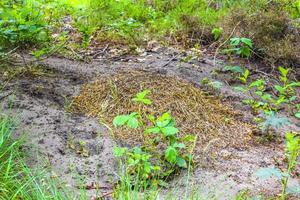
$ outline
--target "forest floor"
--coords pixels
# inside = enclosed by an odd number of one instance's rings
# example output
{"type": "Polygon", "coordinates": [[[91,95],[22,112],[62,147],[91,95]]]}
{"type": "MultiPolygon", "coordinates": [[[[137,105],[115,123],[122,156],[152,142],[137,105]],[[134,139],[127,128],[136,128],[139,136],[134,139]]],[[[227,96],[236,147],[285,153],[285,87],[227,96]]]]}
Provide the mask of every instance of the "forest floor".
{"type": "MultiPolygon", "coordinates": [[[[24,65],[32,66],[11,78],[6,84],[0,97],[3,113],[14,113],[19,121],[18,135],[26,134],[27,142],[23,149],[31,155],[28,162],[31,166],[49,167],[52,171],[51,176],[61,178],[66,185],[74,189],[84,184],[90,197],[99,195],[97,188],[99,188],[102,194],[110,193],[118,178],[118,166],[112,152],[113,147],[121,142],[112,136],[110,129],[112,125],[99,123],[99,118],[70,112],[72,105],[72,97],[80,95],[81,87],[94,81],[123,74],[130,76],[132,71],[141,73],[146,77],[155,74],[163,76],[179,82],[187,82],[200,90],[204,91],[207,96],[219,99],[221,104],[233,110],[237,113],[233,119],[245,125],[245,129],[240,128],[231,129],[232,139],[212,153],[212,156],[202,160],[193,170],[189,184],[201,191],[201,194],[209,199],[232,199],[239,192],[248,190],[253,194],[262,193],[268,195],[280,194],[281,186],[276,180],[260,180],[253,174],[261,167],[281,167],[284,163],[284,143],[280,140],[273,140],[269,142],[263,142],[252,122],[253,115],[249,107],[242,105],[243,94],[237,92],[229,85],[230,79],[227,73],[215,73],[221,71],[225,64],[209,55],[203,55],[199,58],[192,51],[183,51],[173,48],[159,47],[153,50],[144,51],[137,55],[115,55],[109,51],[104,55],[87,63],[56,57],[52,57],[36,62],[30,55],[14,58],[24,65]],[[203,77],[222,82],[220,89],[211,91],[201,84],[203,77]],[[247,143],[238,141],[239,145],[229,143],[234,140],[247,140],[247,143]]],[[[173,195],[179,197],[185,189],[187,172],[182,172],[179,176],[170,181],[169,187],[161,192],[161,197],[172,191],[173,195]]],[[[284,137],[285,130],[300,132],[299,120],[289,116],[291,123],[280,128],[277,132],[280,138],[284,137]]],[[[296,175],[289,184],[300,184],[300,168],[298,167],[296,175]]],[[[220,141],[208,141],[212,149],[220,141]]],[[[3,73],[1,79],[5,80],[7,74],[3,73]]],[[[221,127],[219,131],[226,130],[226,127],[221,127]]],[[[255,68],[249,70],[254,72],[255,68]]],[[[143,84],[141,80],[141,88],[143,84]]]]}

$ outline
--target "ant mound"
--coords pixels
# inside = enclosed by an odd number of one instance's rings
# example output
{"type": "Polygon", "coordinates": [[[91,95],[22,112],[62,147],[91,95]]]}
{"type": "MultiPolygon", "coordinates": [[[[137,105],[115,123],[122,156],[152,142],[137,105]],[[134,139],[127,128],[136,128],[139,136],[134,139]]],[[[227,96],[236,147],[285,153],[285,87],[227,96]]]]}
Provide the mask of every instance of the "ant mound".
{"type": "MultiPolygon", "coordinates": [[[[112,128],[112,122],[114,118],[119,115],[129,114],[133,112],[139,111],[146,115],[160,116],[167,111],[176,121],[176,126],[180,129],[179,138],[189,134],[194,134],[197,139],[193,149],[196,160],[199,159],[207,158],[207,155],[217,158],[221,150],[227,148],[241,148],[246,147],[251,137],[252,129],[250,125],[242,122],[238,119],[239,113],[236,112],[229,106],[222,104],[218,98],[210,96],[196,86],[184,80],[174,77],[170,77],[154,73],[138,72],[128,72],[101,78],[82,87],[79,95],[74,97],[72,103],[74,112],[84,113],[90,116],[99,117],[100,122],[111,128],[114,138],[119,142],[128,146],[141,145],[145,144],[145,134],[142,128],[132,129],[124,127],[120,128],[112,128]],[[152,104],[147,106],[135,103],[131,100],[135,95],[146,89],[152,92],[146,97],[151,99],[152,104]]],[[[151,126],[145,122],[145,126],[151,126]]]]}

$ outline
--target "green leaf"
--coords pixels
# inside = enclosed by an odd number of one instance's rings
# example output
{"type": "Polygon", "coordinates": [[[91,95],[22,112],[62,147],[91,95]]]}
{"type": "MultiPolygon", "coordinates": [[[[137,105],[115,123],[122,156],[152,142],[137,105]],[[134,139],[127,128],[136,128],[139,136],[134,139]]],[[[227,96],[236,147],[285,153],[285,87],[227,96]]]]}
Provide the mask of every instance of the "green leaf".
{"type": "Polygon", "coordinates": [[[296,112],[298,113],[295,113],[295,117],[299,119],[300,119],[300,112],[296,112]]]}
{"type": "Polygon", "coordinates": [[[283,178],[282,177],[282,175],[281,171],[276,168],[262,168],[258,170],[258,172],[257,170],[255,174],[258,178],[265,179],[273,177],[275,177],[279,179],[283,178]]]}
{"type": "Polygon", "coordinates": [[[176,143],[172,145],[174,146],[172,147],[177,148],[185,148],[186,146],[182,143],[176,143]]]}
{"type": "Polygon", "coordinates": [[[228,71],[236,73],[238,73],[242,74],[243,73],[243,69],[239,66],[225,66],[223,69],[223,71],[228,71]]]}
{"type": "Polygon", "coordinates": [[[281,86],[277,85],[274,86],[276,90],[280,93],[284,93],[285,92],[285,88],[281,86]]]}
{"type": "Polygon", "coordinates": [[[127,123],[128,127],[133,128],[138,128],[139,124],[138,120],[136,119],[138,118],[132,117],[127,121],[127,123]]]}
{"type": "Polygon", "coordinates": [[[223,28],[214,28],[211,33],[213,34],[211,35],[213,35],[215,40],[219,39],[222,34],[223,30],[223,28]]]}
{"type": "Polygon", "coordinates": [[[173,127],[169,126],[171,127],[165,127],[161,129],[164,135],[164,136],[168,137],[169,136],[176,135],[179,131],[177,128],[173,127]]]}
{"type": "Polygon", "coordinates": [[[144,165],[144,172],[148,174],[151,172],[151,166],[149,162],[145,162],[144,165]]]}
{"type": "Polygon", "coordinates": [[[160,128],[158,127],[154,127],[146,129],[146,131],[144,132],[149,133],[154,133],[155,134],[160,133],[160,128]]]}
{"type": "Polygon", "coordinates": [[[251,39],[247,38],[241,38],[241,42],[252,48],[253,44],[251,39]]]}
{"type": "Polygon", "coordinates": [[[138,98],[143,98],[150,93],[152,92],[149,90],[142,90],[144,91],[140,92],[136,95],[138,98]]]}
{"type": "Polygon", "coordinates": [[[293,82],[287,85],[290,87],[300,87],[300,82],[293,82]]]}
{"type": "Polygon", "coordinates": [[[127,151],[127,148],[115,147],[113,149],[113,153],[115,157],[121,157],[125,155],[127,151]]]}
{"type": "Polygon", "coordinates": [[[187,164],[185,160],[183,158],[177,157],[176,160],[176,165],[182,168],[187,168],[187,164]]]}
{"type": "Polygon", "coordinates": [[[113,124],[115,127],[124,125],[130,118],[130,116],[128,115],[120,115],[116,117],[115,117],[113,121],[113,124]]]}
{"type": "Polygon", "coordinates": [[[281,66],[279,66],[278,69],[280,72],[282,76],[286,77],[289,71],[289,69],[287,69],[281,66]]]}
{"type": "Polygon", "coordinates": [[[231,38],[230,41],[230,45],[235,46],[239,45],[240,41],[240,38],[234,37],[236,38],[231,38]]]}
{"type": "Polygon", "coordinates": [[[142,101],[145,105],[149,105],[153,103],[152,102],[150,99],[143,99],[142,101]]]}
{"type": "Polygon", "coordinates": [[[177,156],[178,152],[177,151],[174,147],[170,146],[169,146],[165,152],[165,158],[169,163],[174,164],[176,161],[177,156]]]}

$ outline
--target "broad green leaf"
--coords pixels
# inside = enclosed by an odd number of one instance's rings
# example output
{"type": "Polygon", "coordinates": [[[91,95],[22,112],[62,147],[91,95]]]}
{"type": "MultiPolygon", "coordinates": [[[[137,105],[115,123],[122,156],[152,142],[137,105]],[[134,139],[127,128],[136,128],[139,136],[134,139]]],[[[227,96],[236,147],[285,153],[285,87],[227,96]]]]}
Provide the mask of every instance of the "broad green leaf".
{"type": "Polygon", "coordinates": [[[160,130],[163,132],[164,136],[168,137],[169,136],[175,135],[180,131],[176,128],[171,126],[169,127],[165,127],[160,130]]]}
{"type": "Polygon", "coordinates": [[[161,117],[158,118],[159,122],[160,121],[170,120],[172,118],[170,114],[168,112],[164,112],[166,113],[163,113],[161,117]]]}
{"type": "Polygon", "coordinates": [[[176,160],[176,165],[182,168],[187,168],[187,164],[185,160],[183,158],[177,157],[176,160]]]}
{"type": "Polygon", "coordinates": [[[130,116],[128,115],[120,115],[116,117],[115,117],[113,121],[113,124],[115,127],[125,125],[123,124],[127,124],[126,123],[130,118],[130,116]]]}
{"type": "Polygon", "coordinates": [[[253,44],[251,39],[247,38],[241,38],[241,42],[252,48],[253,44]]]}
{"type": "Polygon", "coordinates": [[[232,38],[230,39],[230,43],[232,46],[236,46],[239,45],[240,41],[240,38],[239,38],[235,37],[237,38],[232,38]]]}
{"type": "Polygon", "coordinates": [[[174,164],[176,161],[177,156],[178,152],[177,151],[174,147],[170,146],[166,149],[165,154],[165,158],[169,163],[174,164]]]}
{"type": "Polygon", "coordinates": [[[282,174],[280,170],[276,168],[262,168],[258,170],[257,170],[255,174],[258,178],[265,179],[272,178],[270,177],[275,177],[279,179],[283,178],[282,177],[282,174]]]}
{"type": "Polygon", "coordinates": [[[146,131],[144,132],[149,133],[156,133],[154,134],[160,133],[160,128],[158,127],[154,127],[146,129],[146,131]]]}
{"type": "Polygon", "coordinates": [[[133,128],[138,128],[139,124],[138,120],[136,119],[138,118],[132,117],[127,121],[127,123],[128,127],[133,128]]]}
{"type": "Polygon", "coordinates": [[[300,112],[296,112],[298,113],[295,113],[295,117],[299,119],[300,119],[300,112]]]}

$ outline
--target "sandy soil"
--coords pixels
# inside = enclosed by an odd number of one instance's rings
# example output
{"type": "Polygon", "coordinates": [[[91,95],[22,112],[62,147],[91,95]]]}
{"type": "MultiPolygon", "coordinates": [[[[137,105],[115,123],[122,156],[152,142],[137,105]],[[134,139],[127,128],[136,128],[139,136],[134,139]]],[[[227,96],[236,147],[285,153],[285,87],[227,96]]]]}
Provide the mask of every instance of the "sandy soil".
{"type": "MultiPolygon", "coordinates": [[[[134,69],[160,73],[169,76],[177,76],[200,86],[200,80],[206,77],[214,79],[213,73],[223,65],[214,66],[212,58],[206,57],[196,58],[183,62],[182,60],[187,54],[174,49],[163,48],[154,52],[145,52],[137,56],[131,56],[127,55],[115,58],[100,58],[90,63],[77,62],[59,58],[52,57],[36,63],[43,68],[51,72],[46,75],[38,76],[22,76],[9,82],[0,97],[3,112],[12,112],[19,121],[19,129],[16,135],[26,135],[27,139],[26,150],[30,154],[29,165],[50,166],[54,174],[61,178],[69,187],[76,189],[83,183],[88,189],[88,193],[92,196],[96,194],[96,190],[91,187],[94,183],[99,184],[102,192],[110,192],[117,177],[118,168],[112,154],[112,149],[116,142],[111,139],[108,129],[99,123],[96,118],[91,118],[81,115],[75,115],[68,112],[68,99],[77,94],[82,84],[91,82],[99,77],[115,74],[121,71],[134,69]]],[[[258,179],[252,174],[261,167],[271,167],[276,165],[275,161],[283,165],[283,144],[274,142],[262,144],[254,141],[247,148],[239,149],[226,148],[219,152],[223,157],[222,161],[213,166],[195,168],[188,184],[194,184],[194,188],[198,188],[202,195],[214,199],[231,199],[237,192],[248,189],[253,193],[257,194],[261,192],[268,194],[274,194],[280,191],[280,186],[275,180],[263,181],[258,179]]],[[[223,84],[222,90],[214,95],[221,95],[224,103],[242,111],[241,119],[246,122],[250,122],[251,114],[248,108],[241,105],[242,95],[233,91],[222,76],[216,76],[223,84]]],[[[162,190],[161,199],[167,193],[173,192],[180,199],[185,189],[187,174],[184,172],[171,183],[168,191],[162,190]]],[[[283,127],[282,130],[291,130],[300,131],[299,122],[295,119],[291,119],[292,123],[289,127],[283,127]]],[[[290,184],[300,184],[300,169],[298,169],[298,175],[293,178],[290,184]]],[[[26,57],[29,62],[32,58],[26,57]]]]}

